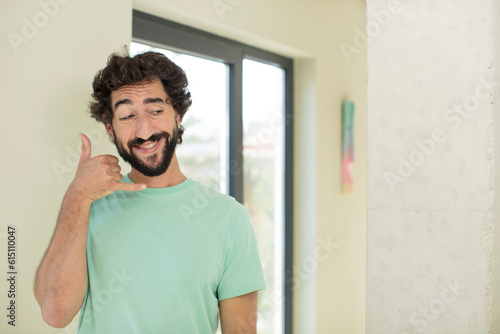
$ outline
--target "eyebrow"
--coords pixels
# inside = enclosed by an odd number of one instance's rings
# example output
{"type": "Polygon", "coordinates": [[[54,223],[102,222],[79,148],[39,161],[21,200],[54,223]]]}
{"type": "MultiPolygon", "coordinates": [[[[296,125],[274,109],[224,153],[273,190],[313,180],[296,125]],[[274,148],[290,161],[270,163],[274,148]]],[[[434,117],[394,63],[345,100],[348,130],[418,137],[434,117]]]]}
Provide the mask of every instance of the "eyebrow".
{"type": "MultiPolygon", "coordinates": [[[[163,98],[155,97],[157,98],[146,98],[143,102],[144,105],[149,104],[158,103],[162,104],[166,104],[165,100],[161,99],[163,98]]],[[[123,105],[121,104],[126,104],[130,105],[133,104],[131,100],[129,99],[124,99],[117,101],[114,105],[114,109],[116,110],[118,106],[123,105]]]]}

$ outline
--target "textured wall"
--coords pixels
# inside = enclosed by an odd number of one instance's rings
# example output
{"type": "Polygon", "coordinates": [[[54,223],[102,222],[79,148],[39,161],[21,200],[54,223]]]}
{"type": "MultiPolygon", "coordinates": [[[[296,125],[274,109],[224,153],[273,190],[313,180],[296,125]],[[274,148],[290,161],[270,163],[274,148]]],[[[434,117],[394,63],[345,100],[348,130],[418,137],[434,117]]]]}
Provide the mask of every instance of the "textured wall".
{"type": "Polygon", "coordinates": [[[370,0],[368,4],[368,98],[368,167],[367,302],[367,333],[488,333],[491,325],[493,267],[493,202],[495,175],[494,149],[493,76],[493,0],[442,0],[402,1],[370,0]]]}
{"type": "MultiPolygon", "coordinates": [[[[494,29],[495,33],[494,37],[494,98],[495,103],[494,107],[495,115],[495,146],[496,150],[495,159],[497,173],[496,182],[494,208],[494,213],[495,229],[496,233],[495,238],[495,268],[494,272],[495,282],[493,290],[494,296],[494,303],[493,314],[500,315],[500,233],[497,231],[500,231],[500,178],[498,174],[498,166],[500,166],[500,154],[497,153],[500,146],[500,89],[500,39],[498,35],[500,32],[500,1],[494,1],[494,21],[495,25],[494,29]]],[[[500,333],[500,316],[493,316],[492,323],[492,333],[500,333]]]]}

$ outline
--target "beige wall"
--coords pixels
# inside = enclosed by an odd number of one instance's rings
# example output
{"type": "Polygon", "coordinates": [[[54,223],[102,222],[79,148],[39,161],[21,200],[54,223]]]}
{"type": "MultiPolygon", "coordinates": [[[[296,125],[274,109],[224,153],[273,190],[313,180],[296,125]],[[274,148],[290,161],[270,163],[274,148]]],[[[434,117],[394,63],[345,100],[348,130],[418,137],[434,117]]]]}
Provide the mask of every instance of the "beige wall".
{"type": "MultiPolygon", "coordinates": [[[[17,333],[74,333],[74,328],[58,331],[43,324],[32,291],[33,276],[41,256],[49,241],[62,196],[74,173],[71,151],[79,151],[78,132],[94,133],[94,154],[113,153],[114,149],[100,133],[100,127],[86,115],[91,80],[96,70],[103,66],[107,55],[130,41],[131,29],[131,9],[135,8],[295,58],[296,80],[295,199],[295,267],[303,273],[295,292],[294,327],[297,333],[363,333],[365,314],[366,148],[366,51],[362,47],[349,63],[340,50],[341,41],[353,45],[355,27],[365,29],[365,5],[363,1],[255,0],[251,1],[221,0],[226,4],[233,4],[230,10],[219,16],[212,0],[154,1],[74,1],[59,5],[59,11],[25,44],[20,45],[17,54],[7,38],[2,38],[2,69],[9,79],[2,82],[2,100],[8,102],[3,113],[1,185],[0,233],[5,233],[8,222],[18,226],[19,248],[19,308],[17,333]],[[356,104],[355,138],[356,160],[354,172],[356,177],[355,195],[345,196],[340,194],[340,128],[342,99],[352,99],[356,104]],[[309,268],[316,248],[328,241],[335,242],[335,249],[325,258],[318,259],[317,270],[309,268]],[[57,175],[52,167],[55,162],[69,171],[57,175]]],[[[22,34],[23,17],[30,18],[42,9],[36,0],[29,0],[19,3],[1,4],[2,37],[10,32],[22,34]]],[[[1,321],[0,332],[9,332],[5,321],[1,321]]],[[[1,282],[0,291],[7,291],[6,283],[1,282]]]]}

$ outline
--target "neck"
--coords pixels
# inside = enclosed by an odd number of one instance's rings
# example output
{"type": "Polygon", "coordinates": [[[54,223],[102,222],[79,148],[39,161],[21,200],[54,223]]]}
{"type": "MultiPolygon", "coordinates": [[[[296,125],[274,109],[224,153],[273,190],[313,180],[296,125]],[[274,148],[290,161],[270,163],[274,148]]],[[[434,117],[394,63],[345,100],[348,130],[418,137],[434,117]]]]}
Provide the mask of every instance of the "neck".
{"type": "Polygon", "coordinates": [[[160,188],[171,187],[180,184],[188,178],[181,172],[177,158],[175,152],[170,164],[167,170],[162,174],[158,176],[150,177],[144,175],[133,168],[132,169],[129,175],[130,179],[135,183],[146,184],[148,188],[160,188]]]}

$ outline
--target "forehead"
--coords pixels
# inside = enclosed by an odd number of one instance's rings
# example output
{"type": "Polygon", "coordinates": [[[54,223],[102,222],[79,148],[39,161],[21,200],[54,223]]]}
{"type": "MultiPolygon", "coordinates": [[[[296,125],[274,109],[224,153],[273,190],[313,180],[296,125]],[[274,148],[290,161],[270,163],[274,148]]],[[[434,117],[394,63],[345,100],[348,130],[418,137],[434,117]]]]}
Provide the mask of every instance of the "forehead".
{"type": "Polygon", "coordinates": [[[157,79],[157,80],[150,82],[123,86],[116,90],[111,93],[111,105],[113,106],[118,101],[126,99],[130,100],[135,103],[136,102],[142,102],[146,98],[161,98],[166,101],[168,97],[168,95],[165,91],[161,81],[157,79]]]}

